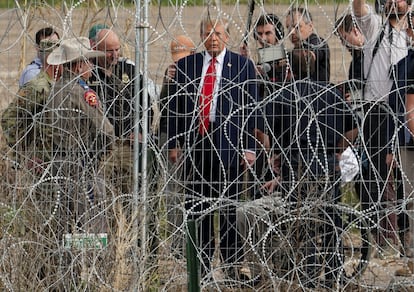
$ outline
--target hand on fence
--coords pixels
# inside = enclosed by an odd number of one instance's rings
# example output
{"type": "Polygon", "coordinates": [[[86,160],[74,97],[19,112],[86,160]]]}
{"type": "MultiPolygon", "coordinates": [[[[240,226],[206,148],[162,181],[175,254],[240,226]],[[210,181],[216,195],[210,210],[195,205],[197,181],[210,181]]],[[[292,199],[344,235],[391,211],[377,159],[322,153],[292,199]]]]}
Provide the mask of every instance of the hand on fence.
{"type": "Polygon", "coordinates": [[[275,189],[279,186],[280,178],[280,176],[278,176],[272,180],[269,181],[264,184],[261,188],[261,189],[266,191],[266,192],[270,194],[274,193],[275,189]]]}
{"type": "Polygon", "coordinates": [[[395,158],[394,154],[390,153],[386,155],[386,164],[390,169],[392,168],[396,168],[397,164],[396,158],[395,158]]]}
{"type": "Polygon", "coordinates": [[[170,162],[175,163],[177,163],[179,161],[180,151],[178,148],[173,148],[175,149],[170,149],[169,152],[169,156],[168,154],[170,162]]]}
{"type": "Polygon", "coordinates": [[[256,154],[254,152],[250,151],[245,151],[244,154],[245,154],[240,164],[246,169],[247,168],[253,166],[256,160],[256,154]]]}
{"type": "Polygon", "coordinates": [[[175,64],[172,64],[168,66],[167,71],[166,77],[168,81],[169,81],[173,79],[174,79],[176,71],[176,67],[175,64]]]}
{"type": "Polygon", "coordinates": [[[248,47],[244,42],[240,47],[239,52],[240,50],[240,55],[241,55],[247,58],[250,58],[250,51],[248,47]]]}

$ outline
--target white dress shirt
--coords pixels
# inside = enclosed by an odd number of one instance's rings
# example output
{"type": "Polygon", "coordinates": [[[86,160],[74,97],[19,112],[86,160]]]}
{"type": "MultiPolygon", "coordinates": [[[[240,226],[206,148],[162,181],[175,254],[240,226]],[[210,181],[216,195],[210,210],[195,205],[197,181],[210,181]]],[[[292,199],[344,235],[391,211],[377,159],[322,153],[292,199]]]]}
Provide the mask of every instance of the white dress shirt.
{"type": "MultiPolygon", "coordinates": [[[[222,52],[216,57],[216,61],[215,68],[216,76],[215,83],[213,91],[213,99],[211,105],[209,119],[210,122],[215,122],[217,105],[218,94],[220,86],[219,86],[222,74],[223,65],[224,61],[224,57],[226,53],[226,48],[224,48],[222,52]]],[[[212,58],[212,56],[206,51],[204,56],[202,72],[200,86],[198,90],[199,94],[199,96],[201,95],[201,91],[203,87],[204,79],[212,58]]]]}

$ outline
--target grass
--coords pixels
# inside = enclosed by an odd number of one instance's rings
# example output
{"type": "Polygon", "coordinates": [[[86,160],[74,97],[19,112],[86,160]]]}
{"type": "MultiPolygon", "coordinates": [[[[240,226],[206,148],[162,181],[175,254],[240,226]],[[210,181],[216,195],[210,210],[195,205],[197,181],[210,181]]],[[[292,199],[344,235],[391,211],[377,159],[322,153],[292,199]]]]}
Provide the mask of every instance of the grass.
{"type": "Polygon", "coordinates": [[[355,188],[354,183],[347,183],[341,187],[341,191],[342,193],[341,198],[341,202],[350,206],[356,206],[359,204],[360,200],[355,190],[355,188]]]}

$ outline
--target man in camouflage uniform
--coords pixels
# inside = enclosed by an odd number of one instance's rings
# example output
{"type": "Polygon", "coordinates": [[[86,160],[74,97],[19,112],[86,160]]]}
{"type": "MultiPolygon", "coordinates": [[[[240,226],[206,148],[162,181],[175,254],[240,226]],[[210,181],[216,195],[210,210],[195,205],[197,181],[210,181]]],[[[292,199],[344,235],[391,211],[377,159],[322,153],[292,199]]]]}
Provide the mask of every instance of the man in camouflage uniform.
{"type": "MultiPolygon", "coordinates": [[[[49,288],[60,286],[58,290],[64,290],[60,283],[67,271],[63,271],[61,247],[64,234],[90,232],[100,233],[105,231],[105,226],[102,206],[97,204],[104,192],[97,192],[95,187],[98,180],[95,175],[100,151],[92,151],[96,149],[106,149],[100,144],[94,142],[99,141],[100,133],[113,137],[113,126],[104,117],[101,109],[94,108],[87,103],[86,97],[94,101],[93,94],[87,92],[77,81],[81,79],[78,75],[72,75],[66,67],[62,79],[55,83],[62,74],[63,67],[61,62],[51,61],[49,57],[62,46],[67,46],[68,40],[59,44],[45,41],[39,46],[43,64],[42,71],[22,88],[5,111],[1,120],[4,136],[19,167],[20,182],[16,189],[17,197],[20,188],[24,193],[21,205],[22,213],[30,224],[25,233],[26,237],[40,243],[38,247],[28,250],[29,254],[33,252],[39,260],[37,277],[48,284],[49,288]]],[[[84,64],[81,70],[74,70],[72,74],[90,73],[91,68],[84,64]]],[[[84,47],[75,49],[78,54],[82,54],[84,47]]],[[[79,44],[76,38],[68,43],[79,44]]],[[[97,52],[92,51],[95,56],[97,52]]]]}
{"type": "Polygon", "coordinates": [[[14,99],[4,111],[1,120],[1,124],[3,131],[3,136],[12,150],[11,154],[14,158],[17,164],[24,169],[34,170],[34,174],[42,174],[42,168],[45,167],[44,162],[50,160],[50,157],[44,157],[45,153],[44,149],[48,149],[49,145],[40,139],[38,134],[39,116],[55,82],[61,76],[61,66],[51,65],[47,63],[47,57],[58,44],[58,41],[46,39],[40,42],[38,55],[42,64],[42,68],[39,74],[19,89],[14,99]]]}

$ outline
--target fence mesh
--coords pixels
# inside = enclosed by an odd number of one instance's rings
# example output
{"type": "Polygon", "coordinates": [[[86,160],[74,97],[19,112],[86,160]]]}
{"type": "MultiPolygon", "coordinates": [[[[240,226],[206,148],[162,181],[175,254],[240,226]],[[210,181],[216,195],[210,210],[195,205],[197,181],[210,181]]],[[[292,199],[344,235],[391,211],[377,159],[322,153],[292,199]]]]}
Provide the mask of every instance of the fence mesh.
{"type": "Polygon", "coordinates": [[[0,132],[0,286],[1,290],[102,291],[179,291],[200,287],[202,291],[367,291],[378,290],[409,291],[413,288],[412,196],[413,172],[411,112],[412,81],[411,10],[395,15],[386,11],[376,15],[377,30],[367,33],[353,8],[358,1],[349,2],[205,1],[195,4],[191,1],[134,2],[126,1],[0,1],[0,96],[1,127],[0,132]],[[225,39],[227,54],[215,65],[213,113],[204,114],[199,103],[208,65],[203,63],[203,50],[219,45],[225,39]],[[365,64],[365,74],[375,71],[373,80],[368,79],[370,93],[365,95],[357,77],[349,75],[351,58],[361,50],[382,60],[377,67],[365,64]],[[267,38],[258,31],[260,15],[274,13],[281,22],[270,25],[279,39],[278,45],[259,41],[267,38]],[[351,46],[350,35],[339,37],[347,13],[354,28],[365,37],[360,45],[351,46]],[[319,42],[294,38],[303,27],[310,28],[319,42]],[[291,10],[296,7],[307,9],[313,17],[293,19],[291,10]],[[190,56],[175,63],[172,54],[190,46],[190,56]],[[209,30],[200,32],[200,20],[213,20],[209,30]],[[188,223],[196,221],[196,236],[189,234],[188,223]],[[47,26],[53,31],[37,37],[36,33],[47,26]],[[200,133],[200,120],[207,116],[208,124],[200,133]],[[388,23],[400,23],[392,34],[388,23]],[[229,23],[229,34],[219,30],[229,23]],[[198,267],[196,271],[186,268],[193,263],[198,267]],[[230,51],[248,56],[229,55],[230,51]],[[311,74],[313,62],[317,73],[311,74]]]}

